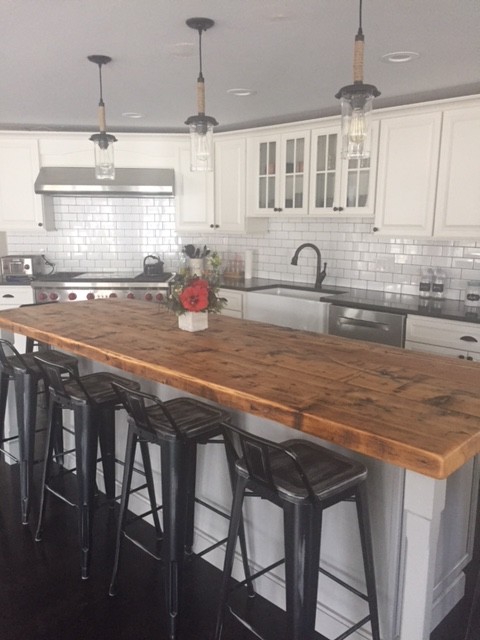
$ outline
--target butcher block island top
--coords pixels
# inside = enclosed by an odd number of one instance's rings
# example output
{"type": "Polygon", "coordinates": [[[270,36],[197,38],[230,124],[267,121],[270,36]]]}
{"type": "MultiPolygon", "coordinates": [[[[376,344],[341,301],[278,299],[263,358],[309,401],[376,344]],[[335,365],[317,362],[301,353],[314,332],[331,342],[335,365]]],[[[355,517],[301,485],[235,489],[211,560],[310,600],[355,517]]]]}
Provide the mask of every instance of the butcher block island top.
{"type": "Polygon", "coordinates": [[[210,315],[208,330],[195,333],[180,331],[176,317],[159,305],[137,301],[97,300],[93,301],[23,307],[0,312],[0,327],[29,336],[79,355],[214,401],[224,406],[264,417],[352,450],[437,479],[446,478],[480,450],[480,367],[476,364],[384,346],[220,316],[210,315]]]}

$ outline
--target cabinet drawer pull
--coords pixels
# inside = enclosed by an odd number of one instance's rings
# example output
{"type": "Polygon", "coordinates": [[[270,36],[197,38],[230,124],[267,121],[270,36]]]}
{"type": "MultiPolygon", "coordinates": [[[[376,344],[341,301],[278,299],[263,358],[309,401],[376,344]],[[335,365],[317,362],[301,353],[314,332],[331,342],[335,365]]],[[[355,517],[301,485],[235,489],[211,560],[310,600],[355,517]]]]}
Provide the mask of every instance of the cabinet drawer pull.
{"type": "Polygon", "coordinates": [[[12,294],[3,294],[2,297],[5,298],[14,298],[14,295],[12,294]]]}
{"type": "Polygon", "coordinates": [[[477,343],[478,341],[475,337],[467,335],[461,337],[460,340],[467,342],[472,342],[477,343]]]}

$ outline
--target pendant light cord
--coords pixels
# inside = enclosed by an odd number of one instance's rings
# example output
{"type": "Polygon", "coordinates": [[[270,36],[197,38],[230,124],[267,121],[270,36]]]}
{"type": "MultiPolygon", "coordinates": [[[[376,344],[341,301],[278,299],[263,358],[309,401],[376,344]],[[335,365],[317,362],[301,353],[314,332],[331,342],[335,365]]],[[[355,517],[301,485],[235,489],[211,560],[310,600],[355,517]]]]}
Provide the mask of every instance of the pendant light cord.
{"type": "Polygon", "coordinates": [[[359,27],[355,38],[354,49],[353,74],[354,83],[359,84],[363,83],[364,50],[364,36],[362,28],[362,0],[359,0],[359,27]]]}
{"type": "Polygon", "coordinates": [[[99,79],[100,95],[99,106],[104,106],[103,98],[103,94],[102,75],[102,70],[101,72],[102,64],[100,63],[98,64],[99,70],[99,79]]]}
{"type": "Polygon", "coordinates": [[[202,31],[201,27],[198,31],[199,35],[199,80],[203,81],[204,80],[203,76],[202,59],[202,31]]]}

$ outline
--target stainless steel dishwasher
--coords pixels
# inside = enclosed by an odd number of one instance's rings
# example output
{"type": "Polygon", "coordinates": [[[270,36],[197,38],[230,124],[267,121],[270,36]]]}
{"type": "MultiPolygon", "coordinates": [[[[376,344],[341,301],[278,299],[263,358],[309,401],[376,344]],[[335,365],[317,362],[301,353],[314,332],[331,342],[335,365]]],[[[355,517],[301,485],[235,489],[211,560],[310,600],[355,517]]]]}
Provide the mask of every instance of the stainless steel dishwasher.
{"type": "Polygon", "coordinates": [[[328,334],[349,338],[368,341],[393,346],[404,347],[406,318],[405,314],[375,311],[335,305],[331,303],[329,313],[328,334]]]}

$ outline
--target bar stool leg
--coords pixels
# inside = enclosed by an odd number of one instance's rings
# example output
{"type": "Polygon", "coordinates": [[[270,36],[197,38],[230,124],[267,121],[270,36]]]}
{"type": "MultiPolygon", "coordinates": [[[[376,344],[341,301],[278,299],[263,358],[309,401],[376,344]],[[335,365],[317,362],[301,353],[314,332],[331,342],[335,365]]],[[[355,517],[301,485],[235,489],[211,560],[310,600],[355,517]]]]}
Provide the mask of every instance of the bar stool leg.
{"type": "Polygon", "coordinates": [[[284,503],[285,570],[287,623],[287,637],[292,640],[311,640],[314,635],[317,597],[322,519],[322,510],[310,503],[299,504],[284,503]]]}
{"type": "Polygon", "coordinates": [[[187,490],[186,511],[186,528],[185,551],[188,555],[192,554],[193,541],[194,535],[195,503],[195,490],[196,480],[197,458],[197,447],[195,443],[189,443],[187,451],[187,466],[186,470],[187,474],[186,483],[187,490]]]}
{"type": "Polygon", "coordinates": [[[101,455],[104,476],[105,492],[110,508],[114,509],[115,503],[115,410],[113,405],[109,406],[104,406],[94,412],[97,414],[96,419],[100,420],[98,431],[101,455]]]}
{"type": "Polygon", "coordinates": [[[36,420],[38,376],[27,372],[15,373],[14,380],[18,428],[20,483],[22,524],[28,524],[32,486],[32,479],[34,459],[34,447],[36,420]]]}
{"type": "Polygon", "coordinates": [[[114,564],[109,590],[109,595],[114,596],[117,592],[117,579],[119,567],[121,550],[123,538],[123,532],[127,515],[131,483],[135,456],[136,446],[138,438],[133,428],[129,426],[127,438],[127,442],[125,456],[121,498],[120,509],[118,520],[114,564]]]}
{"type": "Polygon", "coordinates": [[[79,530],[81,554],[81,579],[88,579],[89,575],[90,555],[92,539],[92,526],[94,509],[96,464],[98,429],[97,420],[92,416],[93,411],[91,407],[87,405],[74,406],[75,438],[75,443],[77,466],[78,501],[79,517],[79,530]]]}
{"type": "Polygon", "coordinates": [[[142,455],[142,458],[150,504],[157,540],[163,539],[163,532],[159,521],[155,489],[153,474],[150,455],[148,444],[145,440],[139,440],[140,447],[142,455]]]}
{"type": "Polygon", "coordinates": [[[162,489],[164,532],[162,554],[165,566],[167,612],[169,617],[168,624],[168,636],[170,640],[175,640],[179,605],[179,586],[183,572],[184,550],[186,535],[186,475],[189,456],[184,442],[177,440],[161,444],[162,489]]]}
{"type": "Polygon", "coordinates": [[[371,527],[369,515],[367,492],[365,482],[358,487],[355,497],[360,534],[362,550],[364,561],[366,586],[371,619],[372,635],[373,640],[380,640],[380,632],[378,612],[378,605],[376,593],[376,585],[374,569],[374,563],[371,527]]]}
{"type": "Polygon", "coordinates": [[[2,371],[0,374],[0,440],[3,440],[5,436],[5,421],[6,409],[8,393],[8,388],[10,380],[9,376],[2,371]]]}
{"type": "Polygon", "coordinates": [[[229,529],[223,569],[221,586],[218,601],[219,602],[217,614],[216,627],[214,635],[214,640],[220,640],[224,623],[225,611],[233,565],[237,538],[242,520],[242,509],[245,492],[248,480],[242,477],[238,477],[235,485],[229,529]]]}
{"type": "Polygon", "coordinates": [[[50,476],[51,469],[53,461],[53,453],[55,437],[55,432],[58,427],[58,423],[54,420],[55,402],[50,397],[47,414],[47,435],[45,445],[45,453],[43,467],[40,502],[39,512],[39,516],[35,538],[37,542],[41,541],[43,532],[43,524],[46,502],[46,485],[50,476]]]}

